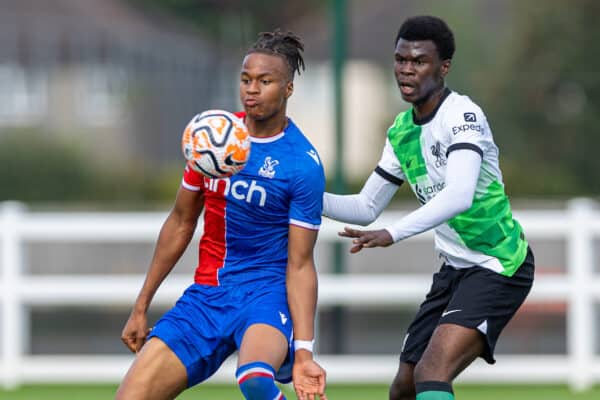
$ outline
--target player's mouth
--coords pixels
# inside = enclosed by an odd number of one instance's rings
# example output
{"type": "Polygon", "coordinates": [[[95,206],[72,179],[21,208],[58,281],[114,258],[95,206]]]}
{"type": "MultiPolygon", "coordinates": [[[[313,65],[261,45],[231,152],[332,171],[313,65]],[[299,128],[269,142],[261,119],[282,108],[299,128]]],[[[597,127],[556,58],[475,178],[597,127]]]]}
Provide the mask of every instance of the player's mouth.
{"type": "Polygon", "coordinates": [[[412,84],[407,82],[399,82],[399,88],[403,96],[409,96],[413,95],[416,91],[416,87],[412,84]]]}
{"type": "Polygon", "coordinates": [[[244,106],[247,107],[254,107],[258,105],[258,100],[254,98],[248,98],[244,100],[244,106]]]}

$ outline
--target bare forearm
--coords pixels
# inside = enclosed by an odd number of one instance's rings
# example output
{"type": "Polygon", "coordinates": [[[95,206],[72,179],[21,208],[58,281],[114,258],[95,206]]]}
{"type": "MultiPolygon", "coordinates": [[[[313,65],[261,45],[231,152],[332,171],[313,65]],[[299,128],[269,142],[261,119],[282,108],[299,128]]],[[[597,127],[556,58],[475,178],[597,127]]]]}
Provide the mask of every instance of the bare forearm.
{"type": "Polygon", "coordinates": [[[288,267],[287,280],[287,284],[288,302],[294,326],[294,337],[298,340],[313,340],[314,336],[314,321],[316,309],[318,284],[314,263],[310,262],[300,267],[288,267]]]}

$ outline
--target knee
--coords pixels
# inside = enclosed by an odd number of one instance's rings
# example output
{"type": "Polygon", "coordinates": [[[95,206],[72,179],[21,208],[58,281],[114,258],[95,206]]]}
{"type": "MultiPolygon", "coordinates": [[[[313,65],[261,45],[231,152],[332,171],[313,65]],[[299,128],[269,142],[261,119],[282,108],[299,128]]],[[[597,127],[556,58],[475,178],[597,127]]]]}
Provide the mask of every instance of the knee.
{"type": "Polygon", "coordinates": [[[128,400],[145,399],[149,397],[150,393],[147,388],[151,386],[149,384],[145,385],[143,382],[139,383],[139,382],[134,383],[128,382],[123,382],[119,387],[115,395],[115,400],[128,400]]]}
{"type": "Polygon", "coordinates": [[[416,394],[414,387],[400,384],[395,382],[394,381],[390,387],[389,394],[389,400],[415,400],[416,394]]]}
{"type": "Polygon", "coordinates": [[[416,393],[414,384],[412,379],[407,379],[397,375],[391,385],[389,391],[389,400],[415,400],[416,393]]]}
{"type": "Polygon", "coordinates": [[[414,381],[416,382],[420,382],[428,380],[429,373],[429,369],[425,362],[420,361],[422,362],[417,363],[415,367],[414,374],[414,381]]]}
{"type": "Polygon", "coordinates": [[[415,367],[413,378],[415,382],[438,381],[445,382],[451,382],[458,373],[458,372],[452,365],[441,360],[437,363],[433,362],[429,362],[425,359],[422,359],[415,367]]]}
{"type": "Polygon", "coordinates": [[[446,380],[446,375],[441,367],[430,364],[425,360],[421,360],[415,367],[414,374],[414,382],[435,381],[442,381],[446,380]]]}

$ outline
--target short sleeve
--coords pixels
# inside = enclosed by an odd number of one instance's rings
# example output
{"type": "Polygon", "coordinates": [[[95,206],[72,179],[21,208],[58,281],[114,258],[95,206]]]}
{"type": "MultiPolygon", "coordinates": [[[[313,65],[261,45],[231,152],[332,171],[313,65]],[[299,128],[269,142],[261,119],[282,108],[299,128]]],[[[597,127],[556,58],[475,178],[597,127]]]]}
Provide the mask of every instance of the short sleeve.
{"type": "Polygon", "coordinates": [[[186,164],[183,175],[181,186],[186,189],[192,191],[200,191],[203,189],[204,177],[201,173],[193,169],[187,164],[186,164]]]}
{"type": "Polygon", "coordinates": [[[483,157],[485,151],[489,140],[488,136],[491,135],[486,118],[481,109],[472,102],[464,102],[452,112],[447,113],[444,123],[444,127],[450,139],[446,155],[455,150],[464,149],[469,149],[475,151],[483,157]]]}
{"type": "Polygon", "coordinates": [[[303,166],[297,170],[296,174],[291,183],[291,197],[289,215],[289,223],[295,225],[314,230],[318,230],[320,226],[323,206],[323,196],[325,188],[325,178],[322,166],[318,157],[311,157],[299,165],[303,166]]]}
{"type": "Polygon", "coordinates": [[[388,138],[386,139],[382,155],[375,172],[383,178],[390,182],[400,186],[406,179],[400,163],[388,138]]]}

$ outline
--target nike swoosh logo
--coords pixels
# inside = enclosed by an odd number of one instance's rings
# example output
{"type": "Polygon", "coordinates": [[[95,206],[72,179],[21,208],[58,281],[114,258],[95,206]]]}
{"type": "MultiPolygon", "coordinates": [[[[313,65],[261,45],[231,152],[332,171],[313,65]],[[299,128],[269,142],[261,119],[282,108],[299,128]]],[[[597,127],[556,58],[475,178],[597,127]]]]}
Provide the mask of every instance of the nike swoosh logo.
{"type": "Polygon", "coordinates": [[[451,310],[443,312],[441,316],[442,318],[448,315],[453,313],[463,311],[460,309],[454,309],[456,310],[451,310]]]}
{"type": "Polygon", "coordinates": [[[238,162],[234,161],[232,155],[230,154],[229,156],[228,154],[224,160],[225,165],[232,166],[236,166],[243,165],[246,163],[242,162],[238,162]]]}

